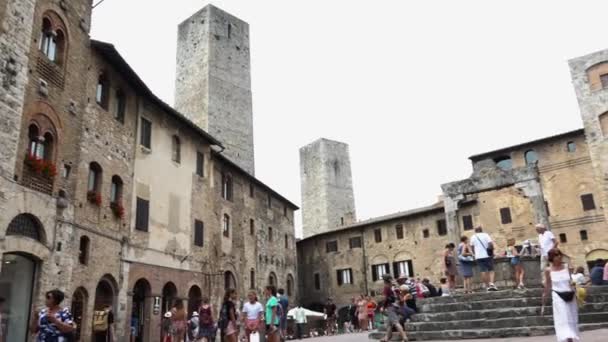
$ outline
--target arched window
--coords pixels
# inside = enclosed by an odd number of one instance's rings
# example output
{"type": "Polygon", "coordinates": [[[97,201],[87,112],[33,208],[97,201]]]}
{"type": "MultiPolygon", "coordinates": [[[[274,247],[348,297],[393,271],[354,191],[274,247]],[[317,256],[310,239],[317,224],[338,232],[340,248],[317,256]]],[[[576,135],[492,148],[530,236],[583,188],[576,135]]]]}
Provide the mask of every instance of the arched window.
{"type": "Polygon", "coordinates": [[[228,271],[227,270],[224,274],[224,285],[225,289],[236,289],[237,286],[235,277],[234,276],[232,272],[228,271]]]}
{"type": "Polygon", "coordinates": [[[88,191],[90,192],[99,193],[101,189],[102,177],[102,171],[101,167],[98,163],[94,162],[91,162],[89,167],[88,186],[88,191]]]}
{"type": "Polygon", "coordinates": [[[276,279],[276,274],[274,272],[270,272],[268,280],[268,285],[272,286],[276,286],[278,285],[276,279]]]}
{"type": "Polygon", "coordinates": [[[105,109],[109,108],[108,107],[109,93],[109,81],[107,77],[104,73],[101,73],[98,78],[98,80],[96,90],[96,101],[99,105],[105,109]]]}
{"type": "Polygon", "coordinates": [[[38,126],[31,124],[29,127],[29,134],[28,132],[29,140],[29,146],[28,151],[29,155],[34,156],[40,158],[42,158],[43,154],[43,147],[39,140],[40,135],[39,132],[38,126]]]}
{"type": "Polygon", "coordinates": [[[66,39],[63,24],[57,14],[53,12],[47,12],[42,21],[42,25],[39,43],[39,50],[52,62],[59,64],[63,63],[63,58],[65,51],[66,39]]]}
{"type": "Polygon", "coordinates": [[[226,199],[227,200],[232,201],[233,195],[233,182],[232,177],[231,175],[226,173],[222,173],[222,198],[226,199]]]}
{"type": "Polygon", "coordinates": [[[526,165],[532,165],[537,163],[538,161],[538,156],[537,154],[533,149],[526,151],[524,155],[526,163],[526,165]]]}
{"type": "Polygon", "coordinates": [[[228,214],[224,214],[223,219],[223,236],[225,237],[229,237],[230,235],[230,217],[228,214]]]}
{"type": "Polygon", "coordinates": [[[290,273],[287,277],[287,294],[288,296],[292,296],[293,292],[294,281],[292,276],[290,273]]]}
{"type": "Polygon", "coordinates": [[[22,236],[30,238],[40,242],[44,242],[44,232],[42,227],[38,220],[34,216],[30,214],[19,214],[10,222],[7,228],[6,235],[9,236],[9,235],[22,236]]]}
{"type": "Polygon", "coordinates": [[[508,170],[512,169],[512,161],[510,157],[508,156],[500,156],[502,157],[495,158],[494,161],[495,162],[497,167],[503,170],[508,170]]]}
{"type": "Polygon", "coordinates": [[[122,197],[122,193],[123,183],[120,177],[116,175],[114,175],[111,180],[111,185],[110,202],[113,203],[118,203],[120,202],[122,197]]]}
{"type": "Polygon", "coordinates": [[[117,90],[116,93],[116,109],[115,116],[114,116],[116,120],[122,123],[124,123],[124,119],[126,108],[126,97],[123,91],[121,90],[117,90]]]}
{"type": "Polygon", "coordinates": [[[41,142],[42,146],[42,154],[41,158],[48,161],[52,160],[52,155],[54,140],[53,136],[50,132],[46,132],[43,137],[43,141],[41,142]]]}
{"type": "Polygon", "coordinates": [[[178,136],[174,135],[172,138],[172,160],[177,163],[180,163],[181,159],[181,144],[180,140],[178,136]]]}
{"type": "Polygon", "coordinates": [[[80,238],[79,249],[79,256],[78,256],[80,265],[81,264],[86,265],[88,262],[90,244],[90,240],[87,236],[83,236],[80,238]]]}

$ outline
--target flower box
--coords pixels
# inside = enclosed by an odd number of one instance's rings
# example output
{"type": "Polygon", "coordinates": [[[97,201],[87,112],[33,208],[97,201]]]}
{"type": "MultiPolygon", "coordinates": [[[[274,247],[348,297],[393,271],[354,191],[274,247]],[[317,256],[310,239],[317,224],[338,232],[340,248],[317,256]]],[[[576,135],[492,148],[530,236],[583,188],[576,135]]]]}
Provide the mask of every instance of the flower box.
{"type": "Polygon", "coordinates": [[[110,203],[110,207],[112,211],[115,216],[116,217],[121,219],[124,218],[125,210],[121,203],[117,201],[116,202],[112,202],[110,203]]]}
{"type": "Polygon", "coordinates": [[[91,203],[97,206],[101,206],[102,201],[101,194],[95,191],[91,190],[87,192],[87,200],[91,203]]]}

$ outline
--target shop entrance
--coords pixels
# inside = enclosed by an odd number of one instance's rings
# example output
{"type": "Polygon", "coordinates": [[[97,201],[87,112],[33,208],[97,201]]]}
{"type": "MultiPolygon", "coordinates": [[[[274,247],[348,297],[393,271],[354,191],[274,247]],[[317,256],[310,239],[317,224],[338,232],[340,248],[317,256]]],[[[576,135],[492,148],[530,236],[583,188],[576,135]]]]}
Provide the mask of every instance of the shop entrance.
{"type": "Polygon", "coordinates": [[[32,294],[37,262],[34,260],[24,255],[7,253],[2,256],[2,263],[0,275],[0,296],[4,301],[0,306],[0,312],[2,316],[5,337],[5,341],[24,342],[28,340],[28,324],[30,316],[32,299],[32,294]]]}

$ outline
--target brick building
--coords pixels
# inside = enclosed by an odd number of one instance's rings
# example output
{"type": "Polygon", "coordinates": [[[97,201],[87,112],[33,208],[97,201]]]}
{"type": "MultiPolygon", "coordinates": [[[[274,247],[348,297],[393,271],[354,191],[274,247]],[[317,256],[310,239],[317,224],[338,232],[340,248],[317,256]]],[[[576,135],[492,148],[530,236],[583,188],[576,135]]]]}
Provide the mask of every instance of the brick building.
{"type": "MultiPolygon", "coordinates": [[[[234,286],[243,297],[250,288],[260,291],[268,282],[283,287],[295,297],[297,281],[293,216],[298,207],[253,176],[253,145],[242,146],[233,137],[240,131],[243,136],[253,136],[252,125],[235,125],[231,136],[209,134],[207,127],[231,127],[232,122],[217,113],[230,112],[229,120],[250,122],[251,106],[232,106],[214,99],[218,92],[201,92],[200,97],[214,100],[214,112],[202,107],[191,113],[180,113],[154,95],[111,44],[90,39],[91,1],[10,0],[0,3],[0,49],[2,53],[0,99],[0,219],[0,296],[6,298],[8,341],[27,341],[30,306],[42,307],[45,292],[56,287],[64,291],[77,322],[80,340],[90,340],[93,311],[108,303],[114,307],[117,338],[126,340],[131,316],[137,321],[138,341],[160,340],[160,316],[177,299],[185,300],[192,309],[205,294],[218,304],[225,288],[234,286]],[[195,116],[203,119],[209,126],[199,126],[195,116]]],[[[187,60],[205,66],[190,76],[209,79],[208,70],[217,70],[231,63],[221,55],[243,53],[235,62],[249,61],[248,35],[238,36],[234,32],[247,32],[245,23],[212,6],[205,7],[208,20],[222,23],[196,37],[226,42],[214,50],[215,60],[187,60]],[[247,49],[235,50],[230,39],[235,39],[247,49]]],[[[232,94],[238,103],[251,103],[251,91],[232,94]]],[[[250,80],[248,64],[232,76],[250,80]]],[[[196,96],[196,84],[191,84],[190,96],[196,96]]],[[[182,63],[179,68],[190,68],[182,63]]]]}
{"type": "MultiPolygon", "coordinates": [[[[309,226],[317,233],[298,242],[298,268],[300,281],[300,295],[305,304],[316,304],[331,296],[340,304],[348,303],[351,297],[363,293],[377,293],[382,287],[382,274],[417,276],[428,277],[436,282],[442,275],[442,255],[445,245],[450,242],[458,243],[461,235],[471,236],[474,226],[482,226],[496,241],[498,253],[504,252],[508,238],[515,238],[519,245],[526,239],[537,240],[534,224],[541,222],[548,224],[560,243],[560,247],[570,258],[575,265],[587,266],[598,257],[608,258],[608,235],[602,185],[598,181],[598,174],[603,175],[600,162],[594,162],[592,145],[603,141],[596,116],[608,110],[605,106],[593,111],[594,124],[586,123],[586,128],[472,156],[473,173],[470,178],[442,185],[443,194],[436,204],[354,223],[341,224],[339,212],[327,212],[334,217],[316,217],[312,224],[304,224],[305,229],[309,226]],[[323,226],[318,222],[331,222],[332,226],[323,226]]],[[[303,204],[317,201],[315,206],[320,207],[337,198],[324,193],[334,191],[333,183],[312,183],[308,180],[318,178],[313,167],[309,167],[302,183],[303,204]],[[318,198],[308,187],[320,188],[318,198]]],[[[302,163],[314,162],[324,165],[344,164],[349,154],[334,151],[318,156],[308,147],[301,149],[302,163]]],[[[350,207],[352,192],[350,196],[341,197],[347,202],[333,208],[350,207]]],[[[585,87],[586,83],[579,86],[576,77],[585,77],[574,73],[576,87],[585,87]]],[[[349,170],[341,173],[351,175],[349,170]]]]}

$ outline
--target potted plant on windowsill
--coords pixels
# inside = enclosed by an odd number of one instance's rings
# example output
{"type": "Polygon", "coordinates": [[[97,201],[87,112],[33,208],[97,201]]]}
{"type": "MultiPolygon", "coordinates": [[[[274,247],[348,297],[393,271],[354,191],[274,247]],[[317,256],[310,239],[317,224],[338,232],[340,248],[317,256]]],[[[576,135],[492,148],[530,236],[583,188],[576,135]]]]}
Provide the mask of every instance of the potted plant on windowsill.
{"type": "Polygon", "coordinates": [[[97,206],[101,206],[102,201],[101,194],[93,190],[89,190],[87,193],[87,200],[91,203],[97,206]]]}
{"type": "Polygon", "coordinates": [[[56,176],[57,172],[55,164],[51,161],[45,160],[28,152],[25,159],[25,164],[32,169],[35,173],[43,176],[48,179],[52,179],[56,176]]]}
{"type": "Polygon", "coordinates": [[[123,206],[120,201],[115,201],[110,203],[110,207],[115,217],[122,219],[124,218],[125,210],[123,206]]]}

